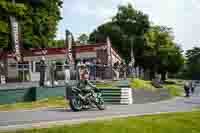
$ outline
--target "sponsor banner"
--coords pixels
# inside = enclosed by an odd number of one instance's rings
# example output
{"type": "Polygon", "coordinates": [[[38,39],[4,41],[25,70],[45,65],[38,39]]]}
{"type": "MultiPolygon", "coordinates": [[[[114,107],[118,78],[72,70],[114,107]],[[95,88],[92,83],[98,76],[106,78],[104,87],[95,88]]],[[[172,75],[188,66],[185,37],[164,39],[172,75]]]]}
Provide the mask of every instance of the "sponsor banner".
{"type": "Polygon", "coordinates": [[[107,37],[107,48],[108,60],[108,64],[111,65],[112,65],[112,47],[111,49],[112,45],[111,47],[111,42],[109,37],[107,37]]]}
{"type": "Polygon", "coordinates": [[[16,19],[16,18],[11,16],[10,18],[12,31],[12,35],[14,46],[15,56],[17,61],[21,61],[20,45],[19,34],[19,25],[16,19]]]}
{"type": "Polygon", "coordinates": [[[73,58],[72,49],[72,45],[73,39],[72,41],[72,37],[71,33],[68,37],[68,55],[70,64],[73,64],[74,63],[73,58]]]}

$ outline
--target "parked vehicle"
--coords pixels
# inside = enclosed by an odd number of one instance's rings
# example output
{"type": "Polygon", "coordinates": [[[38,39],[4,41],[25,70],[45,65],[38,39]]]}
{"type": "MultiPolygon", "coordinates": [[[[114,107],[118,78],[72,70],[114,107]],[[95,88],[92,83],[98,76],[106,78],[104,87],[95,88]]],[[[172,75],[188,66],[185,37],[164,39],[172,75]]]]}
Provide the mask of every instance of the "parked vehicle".
{"type": "Polygon", "coordinates": [[[77,87],[72,87],[72,95],[69,100],[70,106],[73,111],[79,111],[87,109],[95,108],[96,107],[100,110],[104,110],[105,108],[104,106],[104,102],[101,95],[102,95],[101,90],[97,88],[89,90],[85,89],[82,89],[76,86],[77,87]]]}

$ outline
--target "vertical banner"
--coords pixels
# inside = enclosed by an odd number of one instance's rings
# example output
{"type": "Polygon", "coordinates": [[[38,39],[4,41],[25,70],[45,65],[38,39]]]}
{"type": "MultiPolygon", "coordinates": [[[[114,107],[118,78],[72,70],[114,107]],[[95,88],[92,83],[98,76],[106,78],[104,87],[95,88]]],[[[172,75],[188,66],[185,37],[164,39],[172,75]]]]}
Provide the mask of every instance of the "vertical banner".
{"type": "Polygon", "coordinates": [[[70,33],[68,36],[68,55],[70,64],[73,64],[74,63],[73,59],[72,48],[72,44],[73,40],[72,39],[72,35],[70,33]]]}
{"type": "Polygon", "coordinates": [[[109,71],[110,71],[111,78],[113,79],[113,75],[112,62],[112,47],[111,42],[109,37],[107,37],[107,46],[108,60],[108,64],[110,67],[109,71]]]}
{"type": "Polygon", "coordinates": [[[108,65],[112,66],[112,49],[111,42],[109,37],[107,37],[107,47],[108,61],[108,65]]]}
{"type": "Polygon", "coordinates": [[[16,59],[19,63],[21,60],[20,45],[19,34],[19,25],[15,17],[11,16],[10,17],[11,25],[12,33],[12,37],[14,45],[14,50],[16,59]]]}

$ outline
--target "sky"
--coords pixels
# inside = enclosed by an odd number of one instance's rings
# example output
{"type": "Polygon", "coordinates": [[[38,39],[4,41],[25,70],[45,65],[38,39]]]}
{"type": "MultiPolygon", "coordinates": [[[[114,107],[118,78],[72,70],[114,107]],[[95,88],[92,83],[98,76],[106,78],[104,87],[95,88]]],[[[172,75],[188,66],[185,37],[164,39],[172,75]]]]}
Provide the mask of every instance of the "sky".
{"type": "Polygon", "coordinates": [[[155,24],[167,26],[172,28],[174,32],[175,41],[180,44],[184,50],[190,49],[195,46],[200,46],[200,19],[199,15],[200,11],[200,0],[64,0],[63,8],[61,9],[61,13],[63,18],[60,22],[58,28],[57,35],[57,39],[65,39],[65,29],[69,29],[73,34],[77,38],[80,34],[84,33],[88,34],[92,32],[96,28],[100,25],[109,21],[117,13],[117,9],[119,5],[124,5],[128,3],[132,3],[133,7],[143,12],[148,15],[151,22],[155,24]]]}

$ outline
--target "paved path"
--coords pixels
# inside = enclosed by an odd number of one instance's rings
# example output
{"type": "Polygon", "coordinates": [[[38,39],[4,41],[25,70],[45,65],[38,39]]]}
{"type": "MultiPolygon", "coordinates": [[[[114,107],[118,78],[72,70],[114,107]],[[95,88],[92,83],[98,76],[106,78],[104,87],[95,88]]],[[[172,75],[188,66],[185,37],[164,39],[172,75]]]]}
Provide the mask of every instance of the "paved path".
{"type": "Polygon", "coordinates": [[[94,120],[99,119],[97,120],[103,119],[120,117],[133,116],[135,116],[147,114],[154,114],[168,112],[183,112],[190,111],[195,107],[200,107],[200,87],[196,89],[196,93],[190,98],[176,98],[168,101],[164,101],[156,103],[141,104],[125,105],[117,105],[107,106],[107,109],[104,111],[93,110],[80,112],[71,112],[70,110],[60,109],[47,109],[36,111],[28,111],[6,112],[0,112],[0,130],[14,130],[22,128],[40,127],[40,126],[44,127],[48,125],[56,125],[70,123],[68,124],[75,123],[85,122],[87,121],[94,120]]]}

